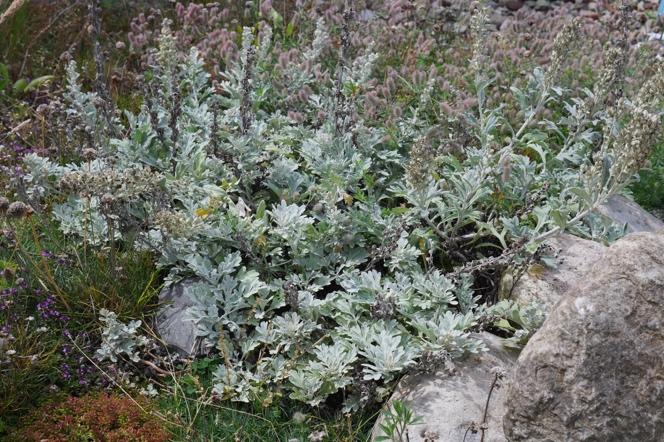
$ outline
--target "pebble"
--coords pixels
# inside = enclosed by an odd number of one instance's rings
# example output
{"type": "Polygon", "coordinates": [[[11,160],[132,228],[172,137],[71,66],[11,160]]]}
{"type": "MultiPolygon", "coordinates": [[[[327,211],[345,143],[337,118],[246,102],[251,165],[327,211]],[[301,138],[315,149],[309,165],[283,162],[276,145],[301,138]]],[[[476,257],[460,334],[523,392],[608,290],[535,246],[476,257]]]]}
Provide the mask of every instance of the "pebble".
{"type": "Polygon", "coordinates": [[[504,0],[504,6],[506,6],[509,10],[513,11],[517,11],[518,10],[524,6],[524,1],[522,0],[504,0]]]}

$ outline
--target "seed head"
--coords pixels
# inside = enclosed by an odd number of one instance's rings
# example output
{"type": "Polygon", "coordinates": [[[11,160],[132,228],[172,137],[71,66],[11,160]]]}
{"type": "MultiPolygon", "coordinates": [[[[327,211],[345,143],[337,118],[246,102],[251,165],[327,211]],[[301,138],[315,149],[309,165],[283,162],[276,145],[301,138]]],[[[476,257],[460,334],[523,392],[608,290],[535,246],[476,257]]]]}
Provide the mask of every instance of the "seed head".
{"type": "Polygon", "coordinates": [[[103,194],[100,200],[101,204],[106,207],[108,207],[112,206],[115,201],[115,197],[111,194],[110,193],[106,193],[104,194],[103,194]]]}
{"type": "Polygon", "coordinates": [[[5,280],[9,280],[14,278],[15,274],[14,270],[8,267],[6,267],[2,272],[2,276],[5,280]]]}
{"type": "Polygon", "coordinates": [[[502,170],[501,177],[501,181],[504,183],[510,180],[512,169],[511,159],[509,156],[505,156],[502,161],[501,166],[502,170]]]}
{"type": "Polygon", "coordinates": [[[297,288],[293,282],[287,281],[283,286],[285,294],[285,301],[292,309],[297,310],[299,306],[299,294],[297,288]]]}
{"type": "Polygon", "coordinates": [[[83,150],[82,154],[82,158],[86,161],[91,161],[95,159],[97,154],[96,150],[91,148],[87,148],[83,150]]]}
{"type": "Polygon", "coordinates": [[[300,413],[299,411],[294,413],[292,418],[294,422],[300,424],[305,422],[307,418],[307,416],[301,412],[300,413]]]}
{"type": "Polygon", "coordinates": [[[393,297],[385,296],[380,294],[376,296],[374,304],[371,307],[371,316],[376,319],[387,319],[392,318],[396,310],[396,304],[393,297]]]}
{"type": "Polygon", "coordinates": [[[415,142],[410,149],[410,156],[408,164],[406,168],[407,175],[410,182],[415,189],[423,189],[430,179],[431,169],[434,159],[435,153],[427,139],[424,137],[415,142]]]}
{"type": "Polygon", "coordinates": [[[10,204],[7,209],[6,214],[7,218],[17,219],[25,217],[31,215],[33,211],[31,207],[21,201],[17,201],[10,204]]]}
{"type": "Polygon", "coordinates": [[[560,72],[564,61],[572,49],[579,41],[581,32],[580,20],[575,18],[558,34],[554,41],[549,66],[546,72],[544,82],[544,88],[549,89],[553,84],[560,72]]]}
{"type": "Polygon", "coordinates": [[[191,226],[189,224],[185,216],[178,212],[163,210],[155,214],[154,225],[165,233],[176,237],[184,235],[191,226]]]}
{"type": "Polygon", "coordinates": [[[482,67],[485,57],[483,49],[485,42],[486,28],[486,24],[488,20],[488,10],[480,4],[472,16],[471,27],[471,32],[473,39],[472,56],[470,62],[470,70],[476,75],[482,75],[482,67]]]}

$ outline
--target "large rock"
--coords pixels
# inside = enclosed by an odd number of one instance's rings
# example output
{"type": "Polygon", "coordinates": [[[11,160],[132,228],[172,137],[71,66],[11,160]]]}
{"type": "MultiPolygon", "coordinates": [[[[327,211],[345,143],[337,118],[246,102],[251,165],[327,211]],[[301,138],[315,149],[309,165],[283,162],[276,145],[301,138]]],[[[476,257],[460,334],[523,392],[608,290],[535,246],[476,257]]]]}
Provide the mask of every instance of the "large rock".
{"type": "MultiPolygon", "coordinates": [[[[444,372],[405,377],[399,384],[390,401],[403,400],[413,411],[415,416],[423,419],[420,424],[409,426],[408,435],[410,442],[454,441],[479,442],[481,438],[481,431],[473,432],[472,428],[481,424],[491,385],[495,378],[495,369],[499,367],[508,372],[512,369],[517,357],[516,351],[503,347],[501,338],[488,333],[480,333],[489,350],[458,363],[454,375],[444,372]]],[[[484,442],[506,442],[502,428],[502,419],[505,412],[505,388],[497,388],[492,391],[487,412],[487,423],[484,442]]],[[[375,425],[372,440],[381,434],[380,425],[383,421],[381,416],[375,425]]]]}
{"type": "Polygon", "coordinates": [[[170,348],[177,351],[181,356],[193,356],[199,352],[200,342],[196,336],[194,323],[187,318],[186,310],[194,304],[194,300],[190,296],[191,290],[187,289],[197,283],[195,280],[189,279],[181,281],[163,289],[159,295],[159,301],[162,305],[155,319],[155,326],[163,342],[170,348]]]}
{"type": "Polygon", "coordinates": [[[546,246],[553,251],[556,262],[556,268],[545,267],[541,264],[533,264],[513,285],[512,280],[517,276],[507,272],[503,277],[500,296],[503,299],[511,299],[524,306],[534,301],[538,302],[546,312],[550,310],[561,298],[564,293],[578,282],[594,263],[600,259],[607,248],[601,244],[594,241],[584,239],[564,233],[546,241],[546,246]]]}
{"type": "MultiPolygon", "coordinates": [[[[561,298],[569,288],[575,286],[593,264],[600,260],[606,248],[601,244],[594,241],[584,239],[565,233],[548,240],[546,244],[554,253],[556,260],[555,268],[547,267],[538,263],[533,265],[514,283],[515,275],[507,271],[503,278],[499,295],[501,299],[512,299],[521,305],[526,305],[533,301],[539,302],[546,311],[550,310],[561,298]]],[[[664,222],[655,217],[635,203],[620,195],[614,195],[605,202],[597,211],[601,214],[611,219],[618,224],[626,227],[627,232],[656,232],[664,229],[664,222]]]]}
{"type": "Polygon", "coordinates": [[[650,213],[634,202],[621,195],[614,195],[598,208],[597,212],[611,219],[619,225],[626,225],[628,232],[656,232],[664,229],[664,222],[650,213]]]}
{"type": "Polygon", "coordinates": [[[661,441],[664,436],[664,288],[664,234],[634,233],[614,243],[581,279],[577,280],[523,350],[517,362],[507,397],[508,411],[504,420],[505,433],[510,441],[549,442],[568,441],[640,441],[661,441]]]}

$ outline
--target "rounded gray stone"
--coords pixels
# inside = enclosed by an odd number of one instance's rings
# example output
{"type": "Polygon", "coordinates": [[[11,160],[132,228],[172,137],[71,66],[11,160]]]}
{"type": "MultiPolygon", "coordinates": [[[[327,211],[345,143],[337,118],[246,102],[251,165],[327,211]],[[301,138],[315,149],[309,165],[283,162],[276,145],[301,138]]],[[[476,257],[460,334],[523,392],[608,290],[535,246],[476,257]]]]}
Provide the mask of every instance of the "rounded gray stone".
{"type": "Polygon", "coordinates": [[[191,279],[186,279],[163,289],[159,295],[159,301],[161,306],[155,320],[156,329],[164,343],[170,348],[177,351],[181,356],[195,356],[199,351],[200,344],[196,334],[195,324],[187,317],[187,309],[194,304],[194,300],[190,297],[188,288],[196,284],[198,281],[191,279]]]}

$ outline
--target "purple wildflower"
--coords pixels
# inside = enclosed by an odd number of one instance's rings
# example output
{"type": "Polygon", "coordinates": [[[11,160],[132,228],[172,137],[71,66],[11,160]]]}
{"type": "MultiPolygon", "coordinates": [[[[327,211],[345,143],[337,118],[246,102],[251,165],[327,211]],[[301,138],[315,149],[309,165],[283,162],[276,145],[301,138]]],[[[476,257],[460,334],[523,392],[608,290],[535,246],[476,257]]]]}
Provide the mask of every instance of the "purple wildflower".
{"type": "Polygon", "coordinates": [[[65,323],[69,321],[68,317],[60,312],[56,307],[56,300],[54,296],[49,294],[45,299],[37,304],[37,310],[42,320],[46,320],[53,319],[65,323]]]}

